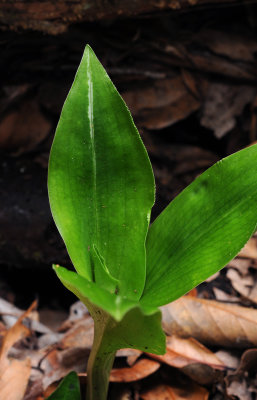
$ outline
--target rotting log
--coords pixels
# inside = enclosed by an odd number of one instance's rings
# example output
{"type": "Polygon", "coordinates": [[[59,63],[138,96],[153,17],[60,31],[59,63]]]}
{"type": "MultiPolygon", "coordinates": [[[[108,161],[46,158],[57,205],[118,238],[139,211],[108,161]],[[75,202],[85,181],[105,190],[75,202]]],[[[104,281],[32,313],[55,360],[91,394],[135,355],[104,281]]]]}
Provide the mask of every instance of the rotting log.
{"type": "Polygon", "coordinates": [[[54,35],[65,32],[70,24],[85,21],[91,22],[104,20],[105,21],[128,17],[145,16],[158,15],[158,12],[168,11],[172,12],[189,11],[193,9],[206,8],[215,8],[221,6],[234,6],[252,4],[257,2],[257,0],[249,0],[245,1],[241,0],[56,0],[55,2],[44,0],[39,0],[35,1],[31,0],[0,0],[0,28],[10,30],[19,30],[18,29],[39,31],[54,35]]]}

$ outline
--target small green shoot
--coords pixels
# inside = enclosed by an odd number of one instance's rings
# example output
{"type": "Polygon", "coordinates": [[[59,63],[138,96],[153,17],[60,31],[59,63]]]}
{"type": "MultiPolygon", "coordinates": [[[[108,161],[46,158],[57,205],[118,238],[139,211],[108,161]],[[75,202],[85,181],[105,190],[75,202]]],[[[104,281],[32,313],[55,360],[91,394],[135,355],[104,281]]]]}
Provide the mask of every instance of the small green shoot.
{"type": "Polygon", "coordinates": [[[161,313],[158,307],[177,299],[227,264],[240,250],[256,229],[257,217],[257,145],[249,147],[222,160],[210,168],[185,189],[161,214],[149,228],[150,214],[155,198],[155,187],[152,169],[147,153],[127,107],[90,47],[86,46],[84,54],[62,111],[50,155],[48,183],[50,204],[54,220],[65,243],[76,272],[54,265],[55,272],[64,285],[76,295],[88,308],[94,320],[95,326],[94,342],[87,368],[87,400],[106,400],[109,377],[116,351],[121,348],[135,348],[157,354],[165,353],[165,336],[161,327],[161,313]]]}

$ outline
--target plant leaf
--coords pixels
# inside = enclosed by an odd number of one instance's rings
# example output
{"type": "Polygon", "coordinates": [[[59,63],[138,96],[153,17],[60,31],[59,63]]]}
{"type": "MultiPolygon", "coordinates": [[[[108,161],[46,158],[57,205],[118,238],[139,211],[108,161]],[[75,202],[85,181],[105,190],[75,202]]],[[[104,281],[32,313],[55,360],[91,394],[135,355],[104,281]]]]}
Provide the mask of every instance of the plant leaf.
{"type": "Polygon", "coordinates": [[[48,184],[51,209],[57,226],[63,238],[74,266],[79,274],[92,282],[93,276],[90,253],[94,244],[105,261],[108,270],[112,276],[120,281],[120,293],[132,299],[139,299],[145,283],[145,240],[148,227],[151,208],[154,202],[154,179],[150,162],[148,156],[128,109],[100,63],[89,46],[87,46],[73,84],[64,105],[52,147],[50,158],[48,184]]]}
{"type": "Polygon", "coordinates": [[[80,400],[81,398],[80,393],[80,389],[79,380],[77,374],[73,371],[72,371],[63,379],[57,388],[47,399],[48,400],[80,400]]]}
{"type": "Polygon", "coordinates": [[[106,266],[105,261],[94,244],[93,243],[91,254],[91,258],[92,262],[93,270],[94,281],[98,283],[96,284],[104,288],[112,293],[118,294],[117,293],[118,289],[120,286],[120,281],[116,279],[112,276],[111,275],[107,267],[106,266]]]}
{"type": "Polygon", "coordinates": [[[226,265],[240,250],[256,229],[257,217],[257,145],[253,145],[222,160],[207,170],[174,199],[170,204],[153,223],[149,230],[146,246],[147,250],[147,273],[145,289],[141,300],[143,304],[149,304],[159,306],[171,302],[184,294],[226,265]]]}
{"type": "Polygon", "coordinates": [[[109,337],[109,341],[114,341],[116,346],[116,350],[123,348],[134,348],[145,352],[149,352],[155,354],[164,354],[166,350],[166,337],[161,326],[161,313],[159,309],[153,313],[146,315],[146,310],[139,307],[135,307],[126,313],[123,319],[112,329],[108,333],[109,337]]]}
{"type": "Polygon", "coordinates": [[[161,323],[161,313],[159,309],[146,306],[141,307],[139,301],[133,301],[111,293],[98,286],[94,283],[87,280],[76,273],[59,266],[54,266],[54,270],[64,286],[70,290],[90,309],[91,304],[107,312],[113,319],[105,331],[106,351],[115,351],[121,348],[126,348],[130,347],[162,355],[165,351],[165,336],[162,330],[161,323]]]}
{"type": "Polygon", "coordinates": [[[58,265],[54,265],[53,267],[58,277],[66,288],[73,292],[87,307],[89,302],[92,303],[103,310],[110,314],[116,321],[120,321],[128,311],[136,307],[142,308],[142,313],[146,315],[151,315],[157,311],[157,307],[145,306],[141,307],[140,303],[136,300],[134,301],[116,294],[110,292],[99,286],[95,283],[87,280],[75,272],[66,269],[58,265]]]}

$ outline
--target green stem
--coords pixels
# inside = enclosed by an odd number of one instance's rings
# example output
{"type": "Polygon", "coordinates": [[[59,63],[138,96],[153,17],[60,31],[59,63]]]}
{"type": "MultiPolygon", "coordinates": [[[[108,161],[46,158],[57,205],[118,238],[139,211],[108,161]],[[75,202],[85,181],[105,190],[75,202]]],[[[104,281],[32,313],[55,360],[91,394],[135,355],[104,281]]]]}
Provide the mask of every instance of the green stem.
{"type": "Polygon", "coordinates": [[[109,342],[108,341],[108,333],[106,336],[106,331],[111,320],[112,319],[98,309],[94,316],[94,340],[87,367],[87,389],[86,400],[106,400],[108,391],[109,381],[109,377],[113,364],[116,352],[116,350],[112,350],[109,342]]]}

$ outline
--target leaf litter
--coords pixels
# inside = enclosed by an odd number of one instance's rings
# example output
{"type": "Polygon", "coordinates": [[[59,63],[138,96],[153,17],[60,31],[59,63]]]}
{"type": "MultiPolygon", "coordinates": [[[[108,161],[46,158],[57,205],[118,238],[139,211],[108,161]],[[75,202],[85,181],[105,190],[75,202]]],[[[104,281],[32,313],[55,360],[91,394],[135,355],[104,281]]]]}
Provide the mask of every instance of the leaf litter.
{"type": "MultiPolygon", "coordinates": [[[[138,399],[149,400],[215,399],[215,395],[230,399],[251,400],[255,398],[257,391],[257,318],[256,299],[253,294],[257,284],[256,257],[257,237],[253,236],[237,258],[231,261],[221,273],[217,274],[189,294],[162,308],[163,318],[163,327],[167,335],[166,355],[158,356],[132,349],[123,349],[118,351],[111,375],[110,399],[138,399]],[[225,277],[230,284],[227,294],[219,283],[225,277]]],[[[25,313],[5,300],[0,299],[1,324],[0,335],[0,398],[8,400],[44,400],[55,390],[62,378],[72,371],[77,372],[82,383],[86,378],[85,370],[93,339],[93,321],[84,305],[78,301],[71,306],[69,318],[59,323],[58,329],[51,324],[51,318],[43,317],[44,323],[39,321],[41,315],[36,310],[35,301],[25,313]],[[45,321],[49,321],[49,327],[45,321]]]]}

